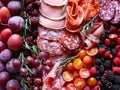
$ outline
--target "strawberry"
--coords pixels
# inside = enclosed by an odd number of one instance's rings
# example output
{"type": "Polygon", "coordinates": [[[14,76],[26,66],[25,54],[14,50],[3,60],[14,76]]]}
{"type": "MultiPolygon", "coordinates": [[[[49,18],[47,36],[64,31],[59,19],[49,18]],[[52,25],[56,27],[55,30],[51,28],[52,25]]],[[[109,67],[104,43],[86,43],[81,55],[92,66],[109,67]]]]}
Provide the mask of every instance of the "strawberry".
{"type": "Polygon", "coordinates": [[[118,45],[114,47],[117,49],[115,50],[120,51],[120,45],[118,45]]]}
{"type": "Polygon", "coordinates": [[[97,72],[97,71],[96,67],[91,67],[89,71],[91,75],[95,75],[97,72]]]}
{"type": "Polygon", "coordinates": [[[105,53],[106,49],[104,47],[100,47],[98,51],[99,56],[100,55],[103,55],[105,53]]]}
{"type": "Polygon", "coordinates": [[[115,57],[113,60],[114,65],[120,66],[120,57],[115,57]]]}
{"type": "Polygon", "coordinates": [[[114,66],[112,69],[113,73],[118,74],[120,74],[120,67],[114,66]]]}
{"type": "Polygon", "coordinates": [[[108,38],[106,38],[104,42],[106,46],[110,46],[111,42],[112,41],[108,38]]]}
{"type": "Polygon", "coordinates": [[[110,40],[117,40],[118,36],[119,38],[118,34],[112,33],[114,34],[110,34],[109,37],[110,40]]]}

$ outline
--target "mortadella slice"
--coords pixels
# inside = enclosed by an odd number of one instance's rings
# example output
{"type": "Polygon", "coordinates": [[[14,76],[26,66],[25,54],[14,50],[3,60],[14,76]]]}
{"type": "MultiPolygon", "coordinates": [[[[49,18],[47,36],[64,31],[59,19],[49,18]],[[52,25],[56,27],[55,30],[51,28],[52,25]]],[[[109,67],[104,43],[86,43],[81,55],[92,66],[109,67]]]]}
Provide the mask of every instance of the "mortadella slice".
{"type": "Polygon", "coordinates": [[[41,15],[39,17],[39,24],[40,24],[45,27],[48,28],[58,30],[56,29],[61,29],[65,28],[65,19],[57,20],[51,20],[41,15]]]}
{"type": "Polygon", "coordinates": [[[50,5],[53,6],[62,6],[66,4],[68,0],[44,0],[45,3],[50,5]]]}
{"type": "MultiPolygon", "coordinates": [[[[41,1],[41,4],[39,10],[42,15],[52,20],[59,20],[65,18],[66,14],[64,13],[66,12],[62,13],[62,8],[65,6],[52,6],[48,4],[47,4],[43,1],[41,1]]],[[[51,1],[52,0],[50,0],[50,1],[51,1]]]]}

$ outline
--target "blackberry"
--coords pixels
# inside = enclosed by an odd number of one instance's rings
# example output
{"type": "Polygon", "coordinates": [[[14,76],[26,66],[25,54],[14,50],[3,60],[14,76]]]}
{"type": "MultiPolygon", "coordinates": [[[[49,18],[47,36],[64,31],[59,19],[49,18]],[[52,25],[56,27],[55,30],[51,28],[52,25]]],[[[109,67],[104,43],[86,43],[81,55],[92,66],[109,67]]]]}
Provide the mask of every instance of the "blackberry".
{"type": "Polygon", "coordinates": [[[99,80],[101,79],[101,76],[96,76],[96,79],[99,80]]]}
{"type": "Polygon", "coordinates": [[[107,82],[105,85],[105,87],[108,89],[106,90],[111,90],[113,85],[112,82],[107,82]]]}
{"type": "Polygon", "coordinates": [[[115,41],[111,41],[111,43],[110,47],[112,47],[112,48],[116,46],[116,42],[115,41]]]}
{"type": "Polygon", "coordinates": [[[108,27],[105,31],[105,34],[109,35],[110,33],[110,31],[108,27]]]}
{"type": "Polygon", "coordinates": [[[101,65],[99,70],[101,74],[102,73],[103,73],[105,69],[104,66],[105,65],[101,65]]]}
{"type": "Polygon", "coordinates": [[[100,38],[101,41],[104,41],[106,37],[105,38],[105,34],[102,34],[100,38]]]}
{"type": "Polygon", "coordinates": [[[115,84],[115,85],[112,86],[112,90],[120,90],[120,85],[115,84]]]}
{"type": "Polygon", "coordinates": [[[95,62],[96,65],[101,65],[102,64],[102,60],[100,59],[96,59],[95,62]]]}
{"type": "Polygon", "coordinates": [[[112,82],[113,82],[115,78],[115,75],[110,69],[107,73],[107,79],[112,82]]]}
{"type": "Polygon", "coordinates": [[[111,69],[112,68],[112,64],[111,60],[107,60],[104,62],[104,66],[108,69],[111,69]]]}
{"type": "Polygon", "coordinates": [[[114,78],[113,82],[117,84],[120,84],[120,76],[119,75],[115,75],[114,78]]]}
{"type": "Polygon", "coordinates": [[[117,53],[117,51],[114,47],[111,51],[111,52],[114,57],[117,53]]]}
{"type": "Polygon", "coordinates": [[[106,84],[108,81],[105,76],[102,76],[100,81],[104,84],[106,84]]]}

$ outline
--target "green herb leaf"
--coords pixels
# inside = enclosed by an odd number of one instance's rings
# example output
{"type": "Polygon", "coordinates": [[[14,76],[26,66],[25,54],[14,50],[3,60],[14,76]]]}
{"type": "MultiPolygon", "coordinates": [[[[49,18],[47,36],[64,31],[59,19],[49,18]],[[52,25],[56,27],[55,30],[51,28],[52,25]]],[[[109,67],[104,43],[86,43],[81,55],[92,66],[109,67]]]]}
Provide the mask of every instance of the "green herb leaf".
{"type": "Polygon", "coordinates": [[[63,15],[65,11],[68,4],[68,0],[62,9],[61,13],[62,11],[62,15],[63,15]]]}

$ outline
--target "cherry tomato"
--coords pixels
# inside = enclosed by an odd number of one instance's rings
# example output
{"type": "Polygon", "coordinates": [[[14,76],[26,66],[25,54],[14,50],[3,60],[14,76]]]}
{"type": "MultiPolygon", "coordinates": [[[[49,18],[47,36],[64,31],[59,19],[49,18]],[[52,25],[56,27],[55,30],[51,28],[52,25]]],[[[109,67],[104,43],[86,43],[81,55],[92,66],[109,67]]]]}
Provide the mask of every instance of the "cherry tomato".
{"type": "Polygon", "coordinates": [[[86,53],[90,56],[95,56],[98,52],[98,48],[97,47],[93,47],[93,48],[86,50],[86,53]]]}
{"type": "Polygon", "coordinates": [[[79,51],[81,52],[78,53],[78,57],[82,59],[83,59],[84,56],[86,56],[86,51],[87,50],[83,49],[79,51]]]}
{"type": "Polygon", "coordinates": [[[94,65],[92,64],[86,64],[84,63],[83,67],[89,69],[94,65]]]}
{"type": "Polygon", "coordinates": [[[9,9],[6,7],[2,7],[0,10],[0,18],[2,23],[7,24],[8,23],[8,19],[11,17],[9,9]]]}
{"type": "Polygon", "coordinates": [[[66,70],[71,71],[75,70],[74,69],[73,63],[71,62],[68,64],[67,64],[66,68],[65,66],[66,70]]]}
{"type": "Polygon", "coordinates": [[[68,85],[67,83],[66,90],[77,90],[74,85],[73,83],[69,83],[68,85]]]}
{"type": "Polygon", "coordinates": [[[3,29],[0,34],[1,40],[6,43],[9,38],[12,34],[12,33],[11,29],[7,28],[5,29],[3,29]]]}
{"type": "Polygon", "coordinates": [[[73,77],[75,78],[79,77],[79,71],[78,70],[74,70],[73,73],[73,77]]]}
{"type": "Polygon", "coordinates": [[[86,83],[84,79],[80,78],[76,78],[74,81],[74,84],[77,90],[83,90],[83,89],[86,85],[86,83]]]}
{"type": "Polygon", "coordinates": [[[87,81],[87,85],[90,87],[94,87],[97,83],[97,79],[94,77],[90,77],[87,81]]]}
{"type": "Polygon", "coordinates": [[[83,67],[83,63],[81,59],[79,58],[78,58],[73,61],[73,65],[75,69],[79,69],[83,67]]]}
{"type": "Polygon", "coordinates": [[[22,37],[18,34],[14,34],[10,36],[7,42],[8,48],[15,51],[18,51],[21,47],[23,43],[22,41],[22,37]]]}
{"type": "Polygon", "coordinates": [[[83,63],[88,64],[92,64],[93,59],[92,56],[90,56],[86,55],[83,59],[83,63]]]}
{"type": "Polygon", "coordinates": [[[86,68],[81,68],[79,71],[79,73],[80,77],[85,79],[90,77],[90,73],[88,69],[86,68]]]}
{"type": "Polygon", "coordinates": [[[67,82],[69,82],[73,80],[73,76],[72,73],[68,72],[69,71],[65,71],[62,73],[63,79],[67,82]]]}

